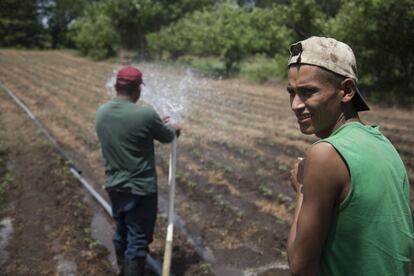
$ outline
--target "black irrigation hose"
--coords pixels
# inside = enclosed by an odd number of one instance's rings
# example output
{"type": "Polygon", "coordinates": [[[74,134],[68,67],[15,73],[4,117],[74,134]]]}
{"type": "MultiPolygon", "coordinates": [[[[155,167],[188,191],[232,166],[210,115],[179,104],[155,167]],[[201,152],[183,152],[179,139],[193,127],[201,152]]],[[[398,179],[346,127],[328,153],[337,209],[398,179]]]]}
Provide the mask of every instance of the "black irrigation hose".
{"type": "Polygon", "coordinates": [[[63,150],[57,143],[55,139],[50,135],[44,127],[36,118],[28,108],[21,102],[19,98],[12,93],[12,92],[2,85],[0,83],[0,88],[8,94],[18,105],[32,120],[36,125],[42,132],[53,146],[56,148],[60,155],[62,155],[65,161],[69,164],[71,164],[71,168],[74,168],[78,173],[82,172],[74,165],[72,161],[63,150]]]}
{"type": "MultiPolygon", "coordinates": [[[[93,188],[81,175],[81,171],[77,168],[73,161],[58,144],[55,139],[51,136],[42,124],[37,119],[33,114],[27,107],[17,96],[4,86],[0,84],[0,88],[8,94],[16,103],[30,118],[42,132],[63,158],[71,167],[70,170],[72,173],[84,187],[94,198],[108,214],[108,215],[112,217],[112,210],[110,206],[93,188]]],[[[148,254],[147,255],[146,262],[157,275],[161,275],[162,271],[161,266],[158,261],[157,261],[148,254]]]]}

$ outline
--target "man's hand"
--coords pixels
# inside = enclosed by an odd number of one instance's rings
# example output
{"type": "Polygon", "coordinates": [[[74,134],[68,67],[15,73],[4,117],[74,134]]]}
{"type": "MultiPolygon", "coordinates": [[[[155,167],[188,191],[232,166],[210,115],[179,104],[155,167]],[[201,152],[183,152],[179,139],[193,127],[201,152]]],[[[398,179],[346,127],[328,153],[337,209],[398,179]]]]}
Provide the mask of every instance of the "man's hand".
{"type": "Polygon", "coordinates": [[[169,123],[170,119],[170,116],[166,116],[162,117],[162,120],[164,124],[165,124],[169,123]]]}
{"type": "Polygon", "coordinates": [[[181,130],[182,129],[181,126],[177,124],[173,124],[172,126],[176,131],[176,137],[178,138],[180,136],[181,130]]]}
{"type": "MultiPolygon", "coordinates": [[[[181,130],[181,126],[177,124],[173,124],[171,125],[176,131],[176,137],[178,138],[180,136],[181,130]]],[[[168,124],[170,121],[170,116],[164,116],[163,118],[162,116],[162,120],[164,124],[168,124]]]]}
{"type": "Polygon", "coordinates": [[[297,194],[299,192],[301,193],[302,192],[303,180],[303,174],[304,160],[302,157],[298,157],[297,160],[295,160],[292,166],[292,170],[290,172],[290,177],[291,185],[294,190],[297,194]]]}

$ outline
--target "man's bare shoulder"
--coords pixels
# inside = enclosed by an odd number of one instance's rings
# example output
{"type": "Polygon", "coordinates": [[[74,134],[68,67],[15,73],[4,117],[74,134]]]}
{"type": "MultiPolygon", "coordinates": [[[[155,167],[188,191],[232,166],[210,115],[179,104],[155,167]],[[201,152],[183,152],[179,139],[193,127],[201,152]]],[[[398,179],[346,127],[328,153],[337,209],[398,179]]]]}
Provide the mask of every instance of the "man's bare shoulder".
{"type": "Polygon", "coordinates": [[[333,192],[336,191],[342,193],[343,189],[347,189],[347,185],[349,184],[349,175],[347,167],[341,156],[332,145],[326,142],[321,142],[313,145],[306,153],[304,172],[304,187],[306,190],[306,186],[333,192]]]}
{"type": "Polygon", "coordinates": [[[306,160],[310,160],[314,162],[323,163],[320,165],[325,165],[325,163],[333,158],[340,158],[339,154],[331,144],[326,142],[320,142],[313,145],[307,150],[306,155],[306,160]]]}

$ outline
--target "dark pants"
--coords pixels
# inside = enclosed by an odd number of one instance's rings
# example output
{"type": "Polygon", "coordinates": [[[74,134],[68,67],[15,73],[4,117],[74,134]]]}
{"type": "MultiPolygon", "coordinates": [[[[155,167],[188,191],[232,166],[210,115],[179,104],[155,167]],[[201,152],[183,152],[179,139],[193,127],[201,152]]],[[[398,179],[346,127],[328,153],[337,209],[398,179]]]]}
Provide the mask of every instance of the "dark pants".
{"type": "Polygon", "coordinates": [[[145,258],[148,252],[148,247],[153,239],[153,234],[157,211],[157,194],[155,193],[144,196],[136,195],[126,192],[112,191],[108,191],[109,196],[112,204],[112,209],[113,217],[116,222],[116,228],[113,238],[113,242],[117,256],[122,256],[125,262],[145,258]]]}

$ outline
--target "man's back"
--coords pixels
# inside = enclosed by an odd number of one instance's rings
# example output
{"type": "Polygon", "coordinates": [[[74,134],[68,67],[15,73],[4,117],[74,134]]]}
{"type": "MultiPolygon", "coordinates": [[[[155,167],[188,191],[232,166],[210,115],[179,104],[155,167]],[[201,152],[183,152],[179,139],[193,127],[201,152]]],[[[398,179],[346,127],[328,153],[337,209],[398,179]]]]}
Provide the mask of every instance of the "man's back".
{"type": "Polygon", "coordinates": [[[106,173],[107,177],[106,186],[107,189],[131,189],[139,194],[148,194],[156,191],[156,177],[153,139],[163,142],[169,142],[173,140],[175,136],[175,130],[171,127],[165,126],[155,111],[150,106],[138,106],[128,100],[120,98],[115,99],[103,105],[98,109],[96,117],[96,128],[106,163],[106,173]]]}
{"type": "Polygon", "coordinates": [[[321,275],[408,275],[411,253],[413,245],[413,230],[409,200],[409,187],[407,174],[403,164],[397,152],[390,142],[375,128],[355,122],[346,124],[338,129],[329,137],[323,140],[333,145],[346,164],[350,173],[351,183],[347,198],[334,211],[329,235],[323,249],[321,261],[321,275]]]}

